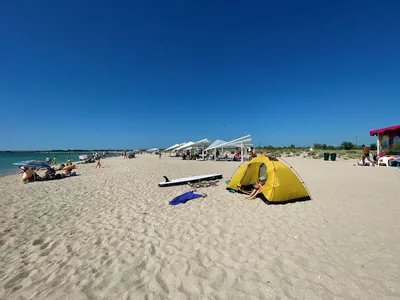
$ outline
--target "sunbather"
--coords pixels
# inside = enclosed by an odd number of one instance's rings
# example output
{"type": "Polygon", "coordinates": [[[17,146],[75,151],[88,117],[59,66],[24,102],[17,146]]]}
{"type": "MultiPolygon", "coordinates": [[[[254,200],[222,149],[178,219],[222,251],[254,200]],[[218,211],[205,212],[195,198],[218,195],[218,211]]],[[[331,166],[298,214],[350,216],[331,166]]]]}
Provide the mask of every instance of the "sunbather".
{"type": "Polygon", "coordinates": [[[249,197],[249,200],[253,200],[257,195],[261,193],[264,187],[266,182],[266,178],[263,176],[262,175],[259,179],[259,183],[254,185],[254,188],[249,197]]]}
{"type": "Polygon", "coordinates": [[[35,171],[34,169],[26,167],[20,169],[24,171],[23,176],[23,181],[24,183],[31,182],[36,180],[40,180],[41,178],[35,171]]]}
{"type": "Polygon", "coordinates": [[[47,179],[54,179],[56,174],[56,170],[53,168],[48,169],[45,173],[44,178],[47,179]]]}

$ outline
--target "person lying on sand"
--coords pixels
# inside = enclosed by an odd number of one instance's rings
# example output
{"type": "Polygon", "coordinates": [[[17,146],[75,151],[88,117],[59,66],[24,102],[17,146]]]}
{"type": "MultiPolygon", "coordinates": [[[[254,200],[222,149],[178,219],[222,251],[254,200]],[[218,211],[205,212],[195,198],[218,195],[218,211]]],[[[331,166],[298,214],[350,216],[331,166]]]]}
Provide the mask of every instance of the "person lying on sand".
{"type": "Polygon", "coordinates": [[[249,197],[249,200],[253,200],[258,194],[262,192],[263,187],[264,187],[266,182],[266,178],[263,176],[259,178],[259,183],[254,185],[254,188],[249,197]]]}
{"type": "Polygon", "coordinates": [[[54,179],[56,174],[56,172],[55,168],[50,168],[49,170],[48,168],[44,175],[44,178],[47,179],[54,179]]]}

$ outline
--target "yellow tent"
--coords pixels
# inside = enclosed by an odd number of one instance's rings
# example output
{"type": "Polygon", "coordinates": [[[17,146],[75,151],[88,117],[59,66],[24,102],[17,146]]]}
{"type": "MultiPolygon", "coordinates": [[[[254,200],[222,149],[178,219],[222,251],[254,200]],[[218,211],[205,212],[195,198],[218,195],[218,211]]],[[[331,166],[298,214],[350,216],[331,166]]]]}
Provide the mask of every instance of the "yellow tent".
{"type": "Polygon", "coordinates": [[[266,183],[261,194],[265,197],[268,202],[275,203],[299,200],[309,200],[310,198],[309,194],[303,183],[292,169],[280,161],[275,158],[269,157],[262,155],[253,159],[239,168],[232,178],[227,187],[227,189],[231,189],[248,194],[252,191],[254,184],[258,183],[260,177],[262,176],[266,177],[266,183]]]}

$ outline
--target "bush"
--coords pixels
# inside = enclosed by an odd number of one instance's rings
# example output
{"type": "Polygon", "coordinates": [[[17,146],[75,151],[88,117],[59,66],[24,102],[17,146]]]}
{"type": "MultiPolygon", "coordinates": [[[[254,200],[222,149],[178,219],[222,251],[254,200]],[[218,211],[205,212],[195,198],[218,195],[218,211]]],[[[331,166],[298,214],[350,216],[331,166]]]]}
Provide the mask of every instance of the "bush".
{"type": "Polygon", "coordinates": [[[342,142],[341,147],[342,149],[346,150],[350,150],[355,148],[355,145],[351,142],[342,142]]]}

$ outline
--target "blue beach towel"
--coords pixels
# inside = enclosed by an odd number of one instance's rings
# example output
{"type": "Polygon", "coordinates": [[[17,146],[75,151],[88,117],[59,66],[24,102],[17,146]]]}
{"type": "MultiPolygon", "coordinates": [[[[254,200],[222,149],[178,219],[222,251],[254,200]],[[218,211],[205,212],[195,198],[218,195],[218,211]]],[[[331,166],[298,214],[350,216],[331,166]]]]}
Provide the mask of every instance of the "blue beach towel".
{"type": "Polygon", "coordinates": [[[177,205],[183,203],[185,203],[190,200],[197,198],[203,197],[203,196],[199,194],[195,194],[195,193],[191,191],[192,192],[188,192],[176,197],[168,203],[171,205],[177,205]]]}

